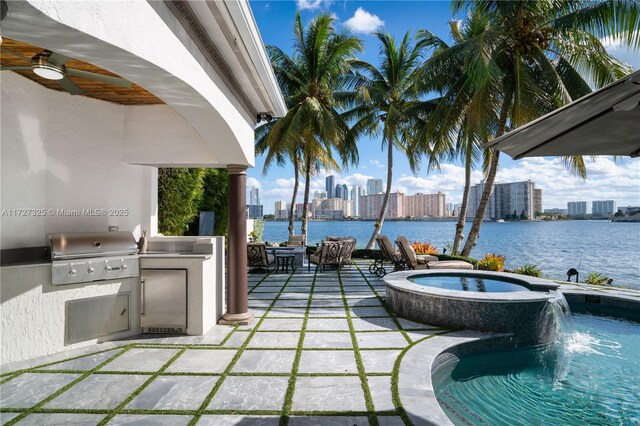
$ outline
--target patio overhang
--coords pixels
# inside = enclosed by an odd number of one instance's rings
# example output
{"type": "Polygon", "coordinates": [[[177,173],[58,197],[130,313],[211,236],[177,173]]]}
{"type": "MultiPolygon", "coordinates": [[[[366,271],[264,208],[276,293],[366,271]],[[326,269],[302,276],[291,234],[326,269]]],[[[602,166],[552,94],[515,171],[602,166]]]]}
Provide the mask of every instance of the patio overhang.
{"type": "Polygon", "coordinates": [[[195,132],[202,148],[194,149],[191,156],[176,157],[170,148],[165,153],[147,139],[146,145],[135,145],[136,141],[128,141],[122,158],[126,163],[171,167],[225,167],[230,164],[254,166],[253,130],[257,113],[266,112],[275,116],[283,115],[286,109],[248,5],[244,2],[120,2],[13,1],[8,3],[8,12],[2,23],[3,36],[57,52],[116,74],[138,85],[177,112],[195,132]]]}
{"type": "Polygon", "coordinates": [[[640,71],[636,71],[626,77],[539,118],[492,141],[486,146],[506,153],[516,160],[525,157],[587,155],[613,155],[639,157],[640,150],[640,71]]]}

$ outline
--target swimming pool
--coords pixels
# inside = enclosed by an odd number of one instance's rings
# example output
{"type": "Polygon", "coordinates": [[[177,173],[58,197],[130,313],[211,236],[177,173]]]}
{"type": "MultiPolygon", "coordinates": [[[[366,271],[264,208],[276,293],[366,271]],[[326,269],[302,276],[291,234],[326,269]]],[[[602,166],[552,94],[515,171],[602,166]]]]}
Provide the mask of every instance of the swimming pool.
{"type": "Polygon", "coordinates": [[[569,333],[555,345],[544,348],[531,348],[465,357],[456,362],[439,366],[432,374],[439,404],[454,424],[500,424],[625,425],[640,424],[640,323],[608,316],[606,311],[596,315],[579,312],[573,312],[574,331],[569,333]]]}
{"type": "Polygon", "coordinates": [[[525,291],[529,291],[529,289],[523,285],[522,281],[511,280],[503,277],[497,278],[493,278],[489,276],[478,275],[476,276],[457,273],[458,274],[444,274],[416,275],[409,278],[409,281],[425,286],[449,290],[456,290],[474,292],[493,293],[525,291]]]}

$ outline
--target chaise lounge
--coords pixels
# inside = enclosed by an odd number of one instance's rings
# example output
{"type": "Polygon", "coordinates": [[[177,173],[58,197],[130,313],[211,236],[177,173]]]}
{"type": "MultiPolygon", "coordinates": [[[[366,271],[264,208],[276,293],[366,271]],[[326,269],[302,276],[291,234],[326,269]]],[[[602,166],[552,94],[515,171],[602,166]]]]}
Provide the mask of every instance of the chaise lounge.
{"type": "Polygon", "coordinates": [[[374,261],[369,267],[369,273],[375,274],[379,277],[385,276],[387,272],[385,266],[384,267],[385,262],[391,263],[393,266],[393,271],[396,271],[406,269],[405,263],[400,252],[396,250],[393,244],[387,236],[385,235],[376,237],[376,242],[378,245],[380,252],[380,256],[374,260],[374,261]]]}
{"type": "Polygon", "coordinates": [[[409,242],[404,236],[400,236],[395,240],[400,250],[401,255],[407,267],[412,270],[423,269],[454,269],[473,270],[473,264],[466,262],[457,260],[439,261],[437,256],[429,255],[417,255],[411,244],[409,242]]]}

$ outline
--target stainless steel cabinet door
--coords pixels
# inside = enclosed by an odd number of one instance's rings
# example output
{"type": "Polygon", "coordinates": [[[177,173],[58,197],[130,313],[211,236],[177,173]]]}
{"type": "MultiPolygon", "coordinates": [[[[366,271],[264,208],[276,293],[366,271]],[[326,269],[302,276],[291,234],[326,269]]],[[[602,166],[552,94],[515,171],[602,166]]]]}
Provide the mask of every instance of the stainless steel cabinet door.
{"type": "Polygon", "coordinates": [[[186,331],[187,323],[187,271],[178,269],[141,269],[142,280],[141,295],[142,300],[141,315],[141,327],[146,328],[180,328],[186,331]]]}

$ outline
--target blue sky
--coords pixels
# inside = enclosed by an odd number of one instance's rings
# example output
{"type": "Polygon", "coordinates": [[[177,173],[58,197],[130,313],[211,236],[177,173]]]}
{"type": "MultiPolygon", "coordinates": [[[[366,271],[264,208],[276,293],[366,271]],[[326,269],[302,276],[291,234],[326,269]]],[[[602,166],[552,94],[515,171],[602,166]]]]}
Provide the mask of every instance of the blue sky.
{"type": "MultiPolygon", "coordinates": [[[[377,65],[379,61],[377,39],[371,34],[377,29],[384,30],[398,39],[407,31],[414,32],[419,29],[428,29],[443,38],[449,40],[448,23],[453,17],[449,1],[349,1],[303,0],[291,1],[251,0],[250,4],[265,44],[277,46],[289,53],[292,45],[292,29],[297,9],[305,22],[312,19],[316,14],[326,12],[336,15],[339,31],[348,28],[363,41],[364,50],[360,58],[377,65]]],[[[566,207],[566,201],[613,199],[620,205],[640,205],[640,159],[614,161],[604,157],[587,164],[589,175],[586,181],[570,176],[558,158],[536,158],[514,161],[502,154],[497,181],[507,182],[531,179],[543,192],[543,208],[566,207]]],[[[428,172],[425,167],[415,176],[411,173],[406,158],[396,151],[394,159],[392,188],[410,194],[418,192],[429,193],[441,191],[446,194],[447,202],[460,202],[463,184],[463,169],[460,163],[443,164],[441,170],[428,172]]],[[[324,176],[334,174],[338,183],[365,185],[367,179],[373,177],[386,180],[386,152],[381,152],[380,140],[365,138],[359,142],[360,164],[338,172],[329,171],[312,178],[311,191],[324,190],[324,176]]],[[[284,167],[272,166],[266,176],[262,174],[264,162],[262,157],[256,157],[256,168],[248,170],[248,191],[251,186],[259,187],[265,213],[273,213],[274,201],[283,200],[290,203],[293,185],[293,172],[291,164],[284,167]]],[[[604,43],[611,53],[630,64],[635,69],[640,69],[640,53],[627,51],[613,43],[604,43]]],[[[471,180],[477,184],[482,178],[481,172],[475,170],[471,180]]],[[[303,188],[301,184],[298,202],[302,201],[303,188]]]]}

